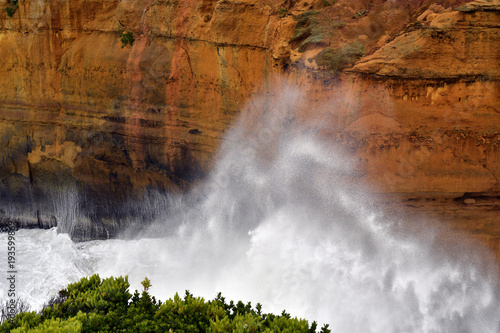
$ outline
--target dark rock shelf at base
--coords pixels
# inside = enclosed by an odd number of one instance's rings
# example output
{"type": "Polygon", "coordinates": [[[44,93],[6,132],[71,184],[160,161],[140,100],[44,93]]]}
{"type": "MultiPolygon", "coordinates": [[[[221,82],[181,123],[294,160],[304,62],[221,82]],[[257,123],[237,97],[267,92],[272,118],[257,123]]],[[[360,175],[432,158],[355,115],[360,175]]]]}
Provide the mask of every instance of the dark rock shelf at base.
{"type": "Polygon", "coordinates": [[[44,219],[39,216],[37,218],[31,217],[17,217],[13,218],[5,215],[6,214],[0,214],[0,232],[8,232],[10,228],[14,225],[16,231],[20,229],[49,229],[57,227],[57,220],[52,218],[50,219],[44,219]]]}

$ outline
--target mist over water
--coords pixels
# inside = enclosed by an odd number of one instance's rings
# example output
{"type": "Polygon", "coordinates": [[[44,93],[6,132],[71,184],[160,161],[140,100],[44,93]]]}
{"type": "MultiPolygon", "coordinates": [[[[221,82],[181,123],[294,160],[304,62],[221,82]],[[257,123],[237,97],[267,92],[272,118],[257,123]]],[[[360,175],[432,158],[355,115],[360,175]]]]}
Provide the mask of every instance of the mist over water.
{"type": "MultiPolygon", "coordinates": [[[[162,300],[188,289],[195,295],[211,299],[220,291],[229,299],[263,303],[264,311],[280,313],[284,309],[292,315],[329,324],[333,332],[500,332],[500,296],[497,264],[478,246],[472,246],[466,240],[451,236],[443,240],[434,224],[395,218],[375,207],[364,185],[356,182],[356,165],[346,152],[321,140],[321,122],[309,123],[295,120],[295,111],[300,105],[300,96],[293,90],[283,92],[281,101],[254,100],[244,112],[239,122],[227,133],[212,173],[188,195],[170,196],[151,194],[143,208],[163,211],[164,215],[142,234],[131,240],[94,241],[75,244],[65,235],[52,230],[23,230],[18,232],[18,291],[36,308],[70,282],[94,273],[106,276],[129,275],[133,290],[140,287],[139,282],[146,276],[152,280],[152,293],[162,300]]],[[[0,244],[5,243],[6,235],[0,233],[0,244]]],[[[5,278],[0,284],[5,299],[5,278]]]]}

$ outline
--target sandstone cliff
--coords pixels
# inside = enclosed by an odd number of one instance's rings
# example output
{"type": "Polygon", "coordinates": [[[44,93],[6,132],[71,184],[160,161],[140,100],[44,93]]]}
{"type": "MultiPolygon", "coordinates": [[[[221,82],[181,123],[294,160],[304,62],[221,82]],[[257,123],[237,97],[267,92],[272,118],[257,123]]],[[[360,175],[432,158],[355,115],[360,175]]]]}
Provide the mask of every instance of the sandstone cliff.
{"type": "MultiPolygon", "coordinates": [[[[21,214],[43,222],[56,219],[91,225],[91,234],[74,234],[77,239],[112,236],[141,211],[140,207],[129,204],[131,198],[141,198],[149,189],[172,190],[187,188],[210,169],[219,141],[249,99],[264,92],[273,102],[283,81],[303,89],[306,108],[297,111],[296,119],[313,119],[327,114],[325,138],[341,143],[360,161],[360,179],[374,185],[372,190],[405,199],[447,201],[430,212],[444,212],[464,228],[473,231],[499,251],[500,228],[497,217],[500,167],[499,0],[455,1],[323,0],[305,1],[283,0],[155,0],[21,0],[11,18],[5,11],[0,15],[0,181],[4,215],[21,214]],[[131,32],[135,42],[124,46],[120,39],[125,32],[131,32]],[[478,210],[478,204],[464,205],[464,197],[488,203],[478,210]]],[[[2,7],[13,7],[6,1],[1,1],[2,7]]]]}

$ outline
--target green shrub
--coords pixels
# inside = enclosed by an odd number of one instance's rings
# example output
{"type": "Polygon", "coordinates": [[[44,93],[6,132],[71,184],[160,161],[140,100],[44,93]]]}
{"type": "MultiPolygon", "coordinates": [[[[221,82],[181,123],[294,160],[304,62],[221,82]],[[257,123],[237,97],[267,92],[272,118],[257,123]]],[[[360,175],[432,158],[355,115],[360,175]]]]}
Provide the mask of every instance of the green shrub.
{"type": "Polygon", "coordinates": [[[288,11],[288,10],[284,8],[279,8],[277,12],[279,16],[283,18],[284,17],[287,15],[288,11]]]}
{"type": "Polygon", "coordinates": [[[293,42],[299,42],[299,52],[303,52],[306,46],[311,43],[318,43],[324,39],[324,34],[323,29],[317,17],[320,12],[315,10],[311,10],[303,13],[293,18],[297,21],[295,34],[290,41],[293,42]]]}
{"type": "Polygon", "coordinates": [[[16,3],[15,5],[6,7],[5,10],[6,11],[8,16],[11,17],[13,17],[14,14],[18,8],[18,4],[16,3]]]}
{"type": "Polygon", "coordinates": [[[50,319],[45,321],[39,325],[34,328],[27,328],[26,326],[22,326],[11,331],[13,333],[57,333],[61,332],[70,333],[75,333],[82,332],[82,325],[80,321],[75,317],[65,321],[63,321],[60,319],[50,319]]]}
{"type": "MultiPolygon", "coordinates": [[[[19,314],[0,325],[0,332],[163,332],[292,332],[315,333],[317,326],[314,321],[310,327],[306,320],[293,318],[283,310],[282,315],[266,314],[261,313],[261,305],[257,304],[255,308],[249,303],[227,301],[219,294],[213,301],[206,301],[202,298],[196,298],[187,291],[182,299],[178,294],[164,303],[158,301],[149,295],[150,281],[146,278],[142,283],[144,289],[140,294],[137,290],[132,296],[128,291],[129,285],[127,277],[101,279],[97,274],[88,278],[84,278],[60,291],[59,296],[49,303],[40,313],[24,312],[19,314]]],[[[320,332],[325,333],[331,332],[325,324],[320,332]]]]}
{"type": "Polygon", "coordinates": [[[12,17],[18,8],[19,6],[18,0],[8,0],[9,4],[5,9],[6,12],[9,17],[12,17]]]}
{"type": "Polygon", "coordinates": [[[334,30],[340,28],[346,24],[340,21],[333,21],[320,16],[321,12],[314,10],[309,10],[293,18],[297,21],[294,35],[290,40],[290,42],[299,45],[298,51],[303,52],[308,45],[313,44],[324,43],[324,44],[328,43],[329,38],[333,37],[334,30]]]}
{"type": "Polygon", "coordinates": [[[316,61],[318,65],[324,68],[330,72],[336,75],[342,70],[347,67],[351,65],[364,55],[365,51],[363,45],[359,42],[354,42],[343,46],[339,48],[328,48],[319,53],[316,57],[316,61]]]}
{"type": "Polygon", "coordinates": [[[128,31],[127,32],[123,32],[122,37],[121,35],[122,48],[129,44],[132,46],[133,46],[134,38],[132,33],[128,31]]]}

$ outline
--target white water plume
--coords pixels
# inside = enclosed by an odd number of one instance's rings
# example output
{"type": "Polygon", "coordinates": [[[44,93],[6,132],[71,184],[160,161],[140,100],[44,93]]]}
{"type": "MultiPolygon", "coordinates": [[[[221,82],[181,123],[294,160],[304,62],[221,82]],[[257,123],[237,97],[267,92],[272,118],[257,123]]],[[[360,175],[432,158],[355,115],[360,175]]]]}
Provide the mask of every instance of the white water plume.
{"type": "MultiPolygon", "coordinates": [[[[341,149],[333,147],[319,139],[320,125],[294,121],[294,110],[301,105],[294,91],[283,93],[283,101],[274,104],[264,100],[254,102],[253,113],[249,108],[223,142],[213,173],[187,196],[156,198],[148,206],[157,207],[159,202],[165,204],[165,216],[149,230],[135,240],[94,241],[74,244],[65,236],[51,231],[19,231],[20,292],[38,307],[50,294],[83,276],[97,272],[104,276],[129,275],[133,288],[139,289],[139,282],[147,275],[152,281],[152,293],[162,300],[188,289],[196,295],[212,298],[220,291],[229,299],[262,302],[265,311],[279,313],[285,308],[291,315],[330,324],[333,332],[500,332],[500,297],[497,265],[492,259],[481,253],[481,248],[460,238],[440,239],[439,232],[428,224],[415,225],[415,221],[394,219],[373,207],[365,188],[356,182],[356,166],[341,149]]],[[[2,244],[6,235],[0,235],[2,244]]]]}

